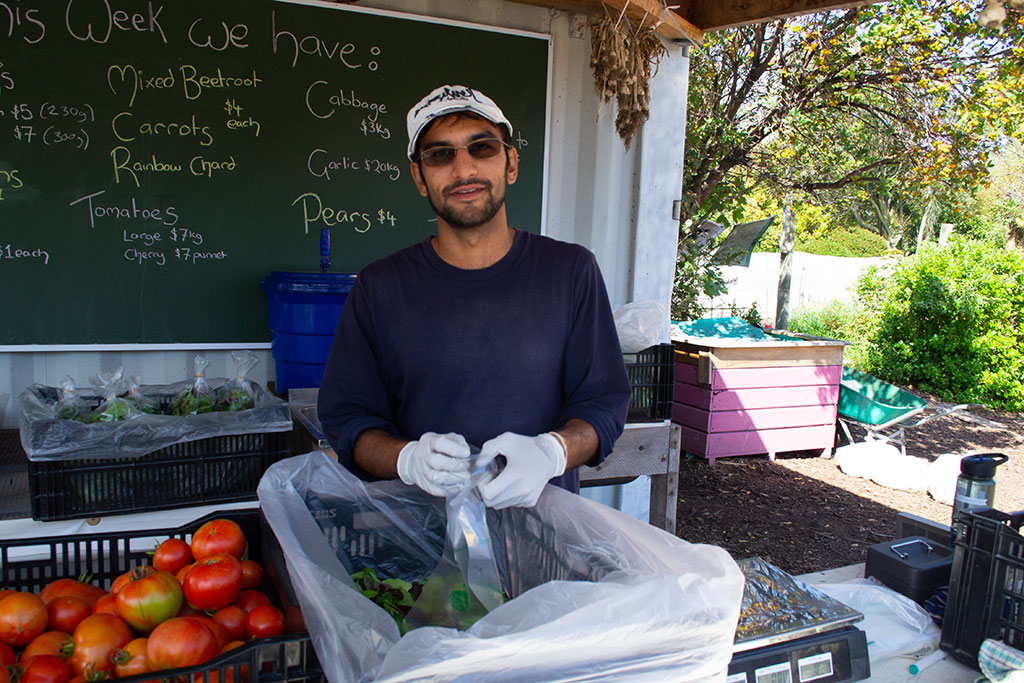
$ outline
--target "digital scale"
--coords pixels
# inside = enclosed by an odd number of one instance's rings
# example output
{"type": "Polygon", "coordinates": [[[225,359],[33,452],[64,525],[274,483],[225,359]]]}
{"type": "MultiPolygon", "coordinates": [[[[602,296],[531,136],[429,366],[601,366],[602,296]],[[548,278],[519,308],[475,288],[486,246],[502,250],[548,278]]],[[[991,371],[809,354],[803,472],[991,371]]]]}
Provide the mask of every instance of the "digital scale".
{"type": "Polygon", "coordinates": [[[838,683],[864,680],[871,674],[865,633],[852,625],[863,619],[863,615],[757,557],[738,561],[746,580],[732,659],[728,668],[727,683],[838,683]]]}

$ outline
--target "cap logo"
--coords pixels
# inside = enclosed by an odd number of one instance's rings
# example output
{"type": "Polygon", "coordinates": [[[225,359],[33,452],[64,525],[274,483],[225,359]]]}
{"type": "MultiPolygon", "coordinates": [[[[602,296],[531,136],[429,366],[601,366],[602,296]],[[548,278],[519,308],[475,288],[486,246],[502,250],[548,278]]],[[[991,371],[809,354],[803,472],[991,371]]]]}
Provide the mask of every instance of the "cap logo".
{"type": "Polygon", "coordinates": [[[437,102],[460,101],[471,100],[475,102],[480,102],[472,88],[454,88],[444,87],[441,92],[434,95],[422,103],[414,112],[414,116],[419,114],[422,110],[437,102]]]}

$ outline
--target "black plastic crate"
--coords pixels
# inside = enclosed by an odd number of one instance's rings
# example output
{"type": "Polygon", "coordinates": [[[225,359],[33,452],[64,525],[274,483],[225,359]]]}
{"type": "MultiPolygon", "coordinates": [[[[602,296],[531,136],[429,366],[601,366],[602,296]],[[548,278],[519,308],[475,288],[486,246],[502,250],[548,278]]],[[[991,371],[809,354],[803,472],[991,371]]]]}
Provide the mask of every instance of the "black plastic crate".
{"type": "MultiPolygon", "coordinates": [[[[47,537],[0,539],[0,586],[37,593],[51,581],[58,578],[74,578],[88,573],[93,583],[106,589],[119,576],[138,564],[151,562],[150,553],[161,540],[175,536],[190,542],[192,532],[208,521],[221,518],[232,519],[240,525],[248,541],[247,557],[262,562],[263,535],[267,531],[262,527],[259,509],[233,510],[213,513],[180,527],[159,529],[47,537]]],[[[251,683],[320,683],[326,680],[308,634],[302,633],[253,640],[198,666],[160,672],[161,680],[179,680],[209,683],[216,681],[247,681],[251,683]]],[[[129,683],[154,680],[153,673],[116,679],[129,683]]],[[[278,590],[269,573],[264,589],[273,600],[278,590]]]]}
{"type": "Polygon", "coordinates": [[[1024,538],[1020,531],[1024,518],[1024,512],[1009,514],[989,509],[961,513],[958,520],[964,524],[963,532],[955,544],[953,563],[939,646],[961,663],[978,669],[978,652],[983,641],[992,638],[1018,649],[1024,649],[1024,538]]]}
{"type": "Polygon", "coordinates": [[[674,347],[670,344],[659,344],[636,353],[624,354],[625,363],[632,390],[627,416],[627,423],[658,421],[671,418],[673,399],[674,363],[674,347]]]}
{"type": "Polygon", "coordinates": [[[32,515],[33,519],[46,521],[131,513],[256,499],[256,488],[264,472],[271,464],[291,455],[290,431],[218,436],[174,444],[137,458],[29,460],[28,469],[32,515]]]}

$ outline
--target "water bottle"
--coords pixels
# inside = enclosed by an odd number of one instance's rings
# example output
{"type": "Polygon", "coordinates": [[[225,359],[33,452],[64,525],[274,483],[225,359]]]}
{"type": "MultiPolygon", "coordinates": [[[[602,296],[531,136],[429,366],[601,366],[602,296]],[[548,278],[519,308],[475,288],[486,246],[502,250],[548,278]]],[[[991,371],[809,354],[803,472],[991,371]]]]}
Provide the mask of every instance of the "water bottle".
{"type": "Polygon", "coordinates": [[[991,453],[982,453],[964,457],[961,461],[961,473],[958,477],[953,508],[951,532],[951,546],[962,535],[964,524],[958,521],[960,512],[993,507],[994,503],[996,483],[995,478],[996,468],[1008,460],[1007,455],[991,453]]]}

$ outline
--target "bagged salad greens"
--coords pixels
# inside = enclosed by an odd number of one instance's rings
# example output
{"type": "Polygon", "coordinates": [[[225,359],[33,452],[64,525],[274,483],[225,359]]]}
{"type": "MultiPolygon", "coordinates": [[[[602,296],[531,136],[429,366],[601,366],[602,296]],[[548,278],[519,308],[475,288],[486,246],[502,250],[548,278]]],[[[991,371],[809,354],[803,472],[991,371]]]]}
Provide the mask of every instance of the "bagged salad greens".
{"type": "Polygon", "coordinates": [[[215,410],[227,412],[231,412],[249,409],[253,407],[256,394],[251,381],[246,376],[250,370],[258,364],[259,360],[253,352],[248,350],[233,351],[231,355],[236,367],[236,376],[224,383],[218,392],[215,410]]]}
{"type": "Polygon", "coordinates": [[[69,376],[65,376],[61,383],[59,398],[53,406],[53,416],[58,419],[84,421],[91,412],[91,408],[80,396],[77,390],[75,380],[69,376]]]}
{"type": "Polygon", "coordinates": [[[206,368],[210,365],[210,361],[203,355],[197,355],[194,359],[194,379],[171,400],[171,414],[179,416],[192,415],[212,412],[216,403],[214,391],[210,386],[205,377],[206,368]]]}
{"type": "Polygon", "coordinates": [[[119,367],[113,371],[103,372],[92,378],[92,382],[103,399],[96,409],[89,414],[86,422],[115,422],[124,420],[135,414],[134,405],[120,395],[125,392],[125,383],[122,378],[123,369],[119,367]]]}

